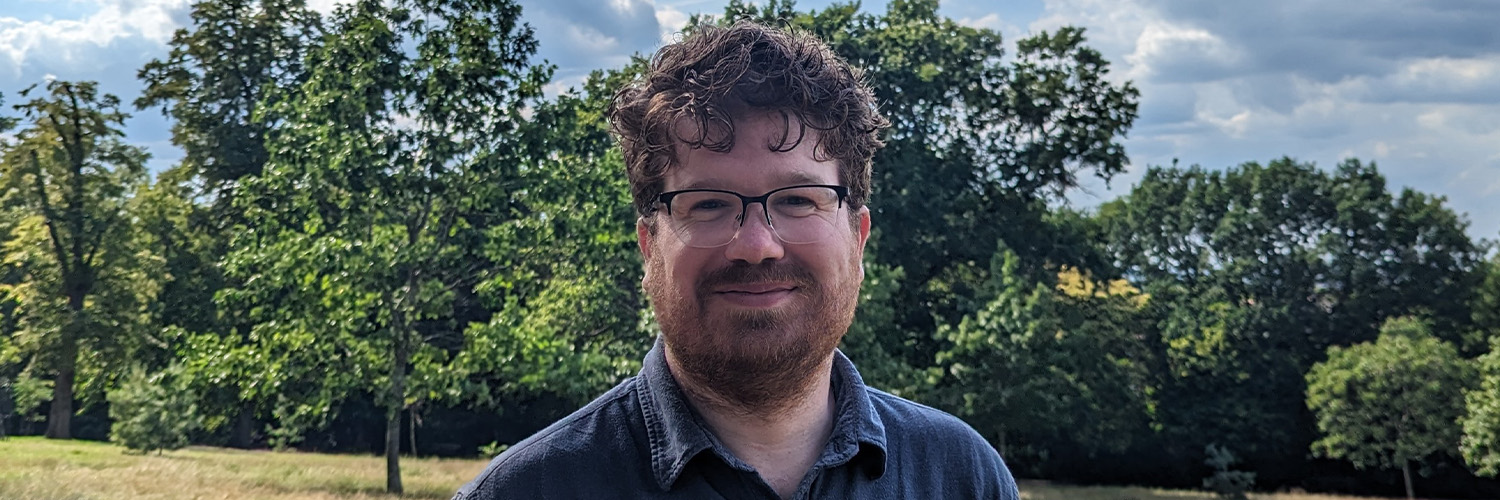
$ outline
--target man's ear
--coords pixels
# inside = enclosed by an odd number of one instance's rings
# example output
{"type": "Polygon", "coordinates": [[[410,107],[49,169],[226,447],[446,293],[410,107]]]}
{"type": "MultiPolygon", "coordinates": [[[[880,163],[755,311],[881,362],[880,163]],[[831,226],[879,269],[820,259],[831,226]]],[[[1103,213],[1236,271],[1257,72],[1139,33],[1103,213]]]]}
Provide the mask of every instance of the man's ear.
{"type": "Polygon", "coordinates": [[[860,248],[863,249],[868,239],[871,229],[871,215],[868,206],[860,208],[858,215],[859,221],[858,220],[859,242],[860,248]]]}
{"type": "Polygon", "coordinates": [[[637,224],[638,247],[642,254],[643,260],[649,260],[653,251],[652,247],[654,243],[651,232],[650,224],[645,217],[638,217],[637,224]]]}
{"type": "Polygon", "coordinates": [[[859,266],[859,274],[860,282],[863,282],[865,276],[864,261],[864,250],[870,234],[871,228],[871,215],[867,206],[861,208],[858,214],[858,255],[860,259],[859,266]]]}

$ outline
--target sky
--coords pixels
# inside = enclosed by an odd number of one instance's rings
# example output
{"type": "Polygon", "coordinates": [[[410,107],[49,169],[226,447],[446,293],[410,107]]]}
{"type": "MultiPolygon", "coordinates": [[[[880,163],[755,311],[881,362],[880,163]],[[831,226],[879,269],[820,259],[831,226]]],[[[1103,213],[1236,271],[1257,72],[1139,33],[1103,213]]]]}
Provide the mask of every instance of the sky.
{"type": "MultiPolygon", "coordinates": [[[[1132,166],[1108,185],[1094,182],[1069,198],[1075,206],[1091,207],[1127,192],[1148,166],[1179,163],[1217,169],[1288,156],[1331,169],[1346,157],[1376,162],[1394,191],[1406,187],[1447,197],[1451,208],[1468,216],[1471,238],[1500,239],[1500,28],[1500,0],[1262,0],[1254,2],[1183,0],[944,0],[939,12],[966,25],[999,30],[1008,41],[1067,25],[1086,27],[1089,43],[1112,62],[1111,80],[1131,82],[1141,90],[1139,116],[1124,142],[1132,166]]],[[[149,60],[164,57],[172,31],[187,24],[190,0],[0,0],[0,91],[9,106],[18,102],[17,91],[50,78],[99,81],[102,89],[131,102],[141,93],[136,71],[149,60]]],[[[558,66],[551,92],[579,84],[591,69],[621,66],[634,53],[650,54],[697,13],[719,14],[728,0],[521,0],[524,19],[535,28],[540,44],[538,57],[558,66]]],[[[183,154],[169,143],[169,122],[155,109],[136,111],[126,125],[128,138],[152,152],[151,168],[160,169],[175,163],[183,154]]],[[[830,0],[802,0],[798,9],[825,9],[830,0]]],[[[865,0],[863,10],[883,13],[887,1],[865,0]]],[[[309,0],[309,4],[328,13],[337,0],[309,0]]]]}

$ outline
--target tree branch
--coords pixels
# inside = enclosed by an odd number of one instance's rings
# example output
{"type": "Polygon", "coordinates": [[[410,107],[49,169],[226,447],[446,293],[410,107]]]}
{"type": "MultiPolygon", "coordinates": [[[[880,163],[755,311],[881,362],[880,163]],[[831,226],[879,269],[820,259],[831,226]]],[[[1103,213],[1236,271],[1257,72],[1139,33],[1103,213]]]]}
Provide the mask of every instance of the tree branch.
{"type": "Polygon", "coordinates": [[[44,218],[53,247],[53,251],[65,276],[71,274],[61,238],[57,230],[55,223],[57,216],[49,201],[38,156],[33,148],[29,153],[34,172],[33,173],[35,188],[41,204],[44,218]]]}

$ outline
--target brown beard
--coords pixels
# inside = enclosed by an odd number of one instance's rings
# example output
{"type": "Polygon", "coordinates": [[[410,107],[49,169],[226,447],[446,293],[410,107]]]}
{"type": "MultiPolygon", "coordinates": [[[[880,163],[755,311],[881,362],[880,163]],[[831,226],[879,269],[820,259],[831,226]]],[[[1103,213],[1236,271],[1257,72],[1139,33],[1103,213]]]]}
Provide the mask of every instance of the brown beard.
{"type": "Polygon", "coordinates": [[[766,417],[785,411],[811,386],[852,322],[859,287],[858,274],[851,273],[851,283],[817,283],[805,269],[783,261],[757,265],[739,263],[707,274],[695,285],[695,297],[682,297],[665,281],[665,263],[653,258],[644,285],[652,301],[672,363],[673,374],[695,399],[727,411],[766,417]],[[739,311],[710,318],[702,308],[712,300],[713,290],[725,285],[775,281],[795,284],[792,309],[772,311],[739,311]]]}

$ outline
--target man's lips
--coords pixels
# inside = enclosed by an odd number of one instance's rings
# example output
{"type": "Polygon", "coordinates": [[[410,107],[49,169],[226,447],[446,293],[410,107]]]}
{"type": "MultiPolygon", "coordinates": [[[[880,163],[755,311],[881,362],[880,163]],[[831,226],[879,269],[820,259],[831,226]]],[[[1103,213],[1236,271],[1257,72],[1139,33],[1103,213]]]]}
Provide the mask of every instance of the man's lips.
{"type": "Polygon", "coordinates": [[[756,284],[742,284],[726,285],[715,290],[716,293],[732,293],[759,294],[777,292],[790,291],[796,288],[795,285],[784,283],[760,283],[756,284]]]}
{"type": "Polygon", "coordinates": [[[757,283],[751,284],[741,283],[719,287],[714,290],[713,296],[737,307],[755,309],[765,309],[783,306],[791,300],[797,287],[789,283],[757,283]]]}

